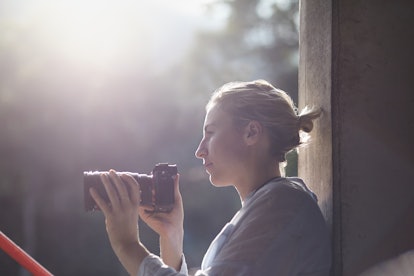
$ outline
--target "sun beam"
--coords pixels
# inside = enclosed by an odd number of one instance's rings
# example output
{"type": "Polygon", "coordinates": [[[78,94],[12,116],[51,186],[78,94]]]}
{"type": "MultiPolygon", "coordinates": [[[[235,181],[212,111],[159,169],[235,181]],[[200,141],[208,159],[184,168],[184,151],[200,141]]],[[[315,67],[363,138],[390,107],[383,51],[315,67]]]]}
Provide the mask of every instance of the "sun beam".
{"type": "Polygon", "coordinates": [[[130,7],[131,3],[119,1],[117,6],[108,1],[86,0],[88,1],[52,1],[42,5],[37,4],[36,19],[37,25],[35,29],[41,38],[42,44],[58,54],[70,60],[86,63],[106,63],[120,57],[123,53],[130,52],[131,47],[136,47],[139,40],[141,47],[137,51],[144,55],[148,48],[149,34],[147,25],[152,23],[147,21],[145,13],[145,6],[139,9],[130,7]]]}
{"type": "Polygon", "coordinates": [[[103,67],[115,64],[124,64],[130,61],[148,61],[156,67],[170,64],[186,51],[197,28],[218,28],[226,15],[225,9],[214,17],[207,17],[205,11],[205,5],[215,0],[138,0],[62,0],[58,1],[44,0],[26,0],[17,2],[12,1],[4,6],[9,10],[8,17],[18,21],[22,24],[29,35],[30,42],[46,53],[65,61],[81,66],[103,67]]]}

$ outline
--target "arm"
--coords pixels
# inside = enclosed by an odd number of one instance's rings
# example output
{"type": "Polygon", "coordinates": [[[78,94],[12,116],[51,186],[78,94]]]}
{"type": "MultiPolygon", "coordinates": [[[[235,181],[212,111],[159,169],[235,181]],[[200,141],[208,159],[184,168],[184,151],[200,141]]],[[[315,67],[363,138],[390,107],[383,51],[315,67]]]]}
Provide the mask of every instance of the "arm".
{"type": "Polygon", "coordinates": [[[90,193],[105,216],[106,228],[111,246],[122,264],[130,275],[137,275],[140,264],[149,253],[139,241],[138,228],[138,208],[140,200],[139,186],[128,177],[125,176],[119,177],[112,169],[109,174],[104,174],[100,176],[105,188],[111,203],[107,204],[93,188],[90,193]],[[131,187],[130,195],[123,183],[124,182],[131,187]],[[114,185],[109,182],[111,178],[114,185]]]}
{"type": "Polygon", "coordinates": [[[139,214],[142,220],[160,236],[160,252],[164,263],[178,271],[180,271],[183,251],[183,237],[184,233],[183,226],[183,221],[184,217],[182,199],[179,189],[179,175],[177,175],[174,180],[175,189],[175,204],[173,210],[169,213],[151,213],[147,212],[145,207],[139,207],[139,214]]]}
{"type": "Polygon", "coordinates": [[[175,205],[173,211],[168,214],[157,213],[155,214],[146,212],[143,207],[139,207],[140,197],[140,192],[139,185],[134,178],[129,175],[125,174],[121,176],[117,175],[115,171],[111,170],[109,174],[104,174],[100,176],[105,188],[111,203],[107,204],[93,189],[90,192],[99,207],[104,213],[106,220],[106,227],[111,245],[115,253],[130,275],[137,275],[140,266],[142,262],[149,254],[147,250],[141,243],[139,239],[138,222],[139,215],[153,229],[160,235],[161,256],[166,264],[178,270],[181,266],[183,233],[183,210],[181,196],[178,190],[178,176],[175,180],[175,205]],[[129,194],[123,183],[130,186],[131,193],[129,194]]]}

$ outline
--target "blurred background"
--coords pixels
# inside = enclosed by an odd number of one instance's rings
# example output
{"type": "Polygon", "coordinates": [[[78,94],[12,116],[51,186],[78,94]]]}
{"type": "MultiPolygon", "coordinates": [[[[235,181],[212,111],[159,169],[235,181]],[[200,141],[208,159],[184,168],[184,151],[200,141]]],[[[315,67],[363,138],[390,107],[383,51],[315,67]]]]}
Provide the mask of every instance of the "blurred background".
{"type": "MultiPolygon", "coordinates": [[[[157,162],[177,163],[181,176],[180,188],[183,196],[185,211],[185,240],[184,249],[189,267],[198,267],[210,242],[241,205],[233,188],[214,188],[209,182],[201,161],[194,158],[194,152],[201,138],[205,105],[214,89],[229,81],[265,79],[289,93],[297,104],[298,40],[298,0],[226,0],[222,1],[166,0],[63,0],[57,1],[35,0],[2,0],[0,7],[0,229],[55,275],[127,275],[111,249],[106,235],[103,216],[100,212],[86,213],[83,209],[83,171],[113,169],[149,173],[157,162]]],[[[30,275],[1,250],[0,255],[0,275],[30,275]]],[[[154,253],[158,253],[158,237],[144,225],[140,225],[142,242],[154,253]]],[[[287,175],[296,175],[295,154],[288,156],[287,175]]]]}

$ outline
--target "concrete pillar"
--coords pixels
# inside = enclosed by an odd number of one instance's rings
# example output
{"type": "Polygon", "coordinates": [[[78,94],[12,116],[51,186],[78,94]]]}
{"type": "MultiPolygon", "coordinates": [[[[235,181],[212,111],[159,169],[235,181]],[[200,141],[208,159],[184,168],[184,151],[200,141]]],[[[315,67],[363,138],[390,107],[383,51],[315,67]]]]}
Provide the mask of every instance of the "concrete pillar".
{"type": "Polygon", "coordinates": [[[414,48],[414,2],[402,0],[390,1],[358,0],[302,0],[300,6],[300,55],[299,78],[299,105],[317,105],[323,107],[324,115],[316,124],[313,133],[313,142],[299,151],[299,176],[303,177],[318,194],[321,208],[332,230],[334,263],[333,275],[356,275],[372,265],[414,248],[414,63],[413,52],[414,48]]]}

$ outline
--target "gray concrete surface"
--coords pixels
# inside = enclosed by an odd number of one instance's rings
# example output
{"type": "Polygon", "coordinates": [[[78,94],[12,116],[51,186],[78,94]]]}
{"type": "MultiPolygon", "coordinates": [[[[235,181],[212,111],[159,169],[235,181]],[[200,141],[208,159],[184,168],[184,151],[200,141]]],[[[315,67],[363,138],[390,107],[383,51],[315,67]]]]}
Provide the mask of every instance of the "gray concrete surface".
{"type": "Polygon", "coordinates": [[[300,106],[312,104],[320,106],[325,110],[324,115],[315,126],[312,144],[299,152],[299,175],[309,182],[320,198],[320,205],[332,231],[334,264],[333,275],[356,275],[372,265],[414,248],[414,179],[414,57],[414,2],[407,1],[301,0],[299,91],[300,106]]]}

